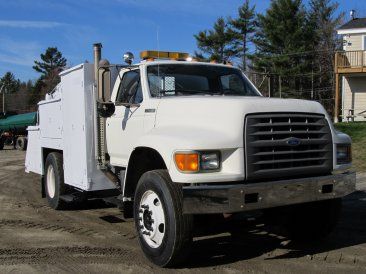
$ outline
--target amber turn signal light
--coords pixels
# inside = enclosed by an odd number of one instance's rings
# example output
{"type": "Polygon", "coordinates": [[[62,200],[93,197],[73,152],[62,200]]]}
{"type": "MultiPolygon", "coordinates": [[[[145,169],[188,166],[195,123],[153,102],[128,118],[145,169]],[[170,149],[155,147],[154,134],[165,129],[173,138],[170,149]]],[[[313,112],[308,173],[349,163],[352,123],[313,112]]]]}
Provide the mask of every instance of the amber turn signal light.
{"type": "Polygon", "coordinates": [[[176,165],[180,171],[187,172],[197,172],[199,169],[199,154],[197,153],[176,153],[175,156],[175,161],[176,165]]]}

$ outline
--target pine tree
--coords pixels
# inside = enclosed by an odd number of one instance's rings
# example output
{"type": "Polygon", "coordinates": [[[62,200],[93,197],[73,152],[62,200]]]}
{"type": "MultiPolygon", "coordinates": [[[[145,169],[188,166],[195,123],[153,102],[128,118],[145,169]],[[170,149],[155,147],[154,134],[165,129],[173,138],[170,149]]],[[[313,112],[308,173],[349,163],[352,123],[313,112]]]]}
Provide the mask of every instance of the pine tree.
{"type": "Polygon", "coordinates": [[[0,79],[0,87],[2,94],[0,97],[1,99],[1,106],[3,106],[2,112],[3,111],[4,113],[7,109],[8,102],[5,99],[6,95],[5,94],[15,93],[19,89],[20,85],[20,80],[15,78],[14,74],[10,72],[6,72],[4,76],[1,78],[0,79]]]}
{"type": "Polygon", "coordinates": [[[28,105],[28,100],[31,90],[32,86],[32,82],[30,80],[26,82],[20,82],[20,84],[18,90],[13,94],[9,96],[7,96],[6,101],[8,108],[8,110],[14,111],[18,113],[22,113],[35,110],[36,109],[30,109],[28,105]]]}
{"type": "Polygon", "coordinates": [[[341,49],[342,42],[338,37],[336,31],[337,27],[343,22],[344,13],[336,14],[339,4],[330,0],[311,0],[309,4],[310,5],[309,14],[309,26],[315,30],[313,44],[315,53],[314,56],[314,70],[320,75],[315,84],[316,88],[326,91],[317,95],[318,98],[322,96],[324,97],[331,98],[333,80],[334,62],[334,51],[341,49]]]}
{"type": "Polygon", "coordinates": [[[49,92],[60,82],[59,74],[65,67],[67,62],[60,51],[59,52],[56,46],[47,48],[45,53],[40,55],[42,61],[34,61],[35,65],[33,67],[34,70],[41,73],[41,80],[45,83],[45,87],[49,92]]]}
{"type": "Polygon", "coordinates": [[[48,91],[51,91],[49,90],[48,90],[42,78],[39,78],[34,84],[34,85],[31,89],[31,91],[28,98],[28,102],[29,106],[36,106],[37,104],[48,91]]]}
{"type": "Polygon", "coordinates": [[[0,79],[0,89],[3,85],[3,92],[9,93],[13,93],[17,91],[19,89],[20,85],[20,80],[15,78],[14,74],[10,72],[6,72],[4,76],[0,79]]]}
{"type": "Polygon", "coordinates": [[[46,49],[45,53],[40,55],[42,61],[34,61],[35,65],[33,67],[34,70],[41,73],[40,77],[35,83],[32,89],[32,93],[29,98],[29,104],[35,104],[48,92],[52,91],[60,81],[59,73],[66,67],[67,60],[63,57],[61,52],[55,47],[50,47],[46,49]]]}
{"type": "Polygon", "coordinates": [[[269,8],[264,15],[258,15],[258,30],[254,41],[256,45],[257,51],[254,57],[254,67],[258,70],[279,75],[289,76],[282,83],[282,87],[289,96],[295,95],[291,92],[303,89],[309,84],[302,79],[294,76],[311,70],[311,62],[302,53],[313,49],[310,42],[313,38],[313,33],[308,26],[306,11],[301,0],[273,0],[269,8]]]}
{"type": "Polygon", "coordinates": [[[337,36],[336,31],[337,27],[342,23],[344,17],[344,13],[336,14],[339,4],[330,0],[311,0],[309,4],[310,6],[309,14],[309,18],[310,26],[315,29],[316,35],[315,45],[319,48],[319,46],[327,50],[328,49],[333,50],[340,49],[341,45],[340,41],[337,36]]]}
{"type": "Polygon", "coordinates": [[[228,61],[237,54],[236,48],[233,44],[235,40],[235,33],[229,28],[225,18],[219,17],[215,23],[212,30],[207,30],[201,31],[196,35],[193,36],[196,38],[198,48],[204,53],[197,53],[196,56],[206,58],[203,54],[208,55],[208,59],[217,61],[218,62],[223,62],[228,61]]]}
{"type": "Polygon", "coordinates": [[[243,5],[238,8],[238,13],[239,17],[235,19],[230,18],[229,23],[232,28],[236,34],[238,55],[242,60],[240,67],[245,71],[247,67],[248,43],[252,41],[252,36],[255,31],[256,23],[255,4],[250,8],[250,1],[246,0],[243,5]]]}
{"type": "Polygon", "coordinates": [[[41,73],[44,77],[46,77],[55,71],[64,68],[66,65],[66,60],[63,56],[62,58],[62,52],[58,51],[57,47],[51,47],[47,48],[45,53],[40,55],[42,61],[34,61],[35,65],[33,67],[36,71],[41,73]]]}

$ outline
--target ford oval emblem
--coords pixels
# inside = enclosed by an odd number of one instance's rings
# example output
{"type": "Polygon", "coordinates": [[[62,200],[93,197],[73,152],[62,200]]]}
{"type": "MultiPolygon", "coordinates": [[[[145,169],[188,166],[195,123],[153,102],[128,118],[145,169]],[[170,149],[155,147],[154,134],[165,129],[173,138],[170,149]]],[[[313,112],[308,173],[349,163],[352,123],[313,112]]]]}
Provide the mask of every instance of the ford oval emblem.
{"type": "Polygon", "coordinates": [[[290,146],[299,146],[301,144],[301,140],[297,138],[293,137],[292,137],[288,139],[286,143],[290,146]]]}

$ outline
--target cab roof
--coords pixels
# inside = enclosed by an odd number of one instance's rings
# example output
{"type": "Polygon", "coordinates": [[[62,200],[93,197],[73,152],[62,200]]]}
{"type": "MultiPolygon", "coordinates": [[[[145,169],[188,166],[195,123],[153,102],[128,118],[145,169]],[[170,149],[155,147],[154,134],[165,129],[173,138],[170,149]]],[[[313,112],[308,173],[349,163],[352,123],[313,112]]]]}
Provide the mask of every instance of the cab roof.
{"type": "Polygon", "coordinates": [[[180,65],[180,64],[189,65],[199,65],[216,66],[227,67],[231,67],[236,68],[232,66],[227,64],[218,63],[214,63],[197,61],[186,61],[168,60],[158,60],[150,61],[142,60],[142,61],[134,65],[150,66],[151,65],[171,64],[175,64],[180,65]]]}

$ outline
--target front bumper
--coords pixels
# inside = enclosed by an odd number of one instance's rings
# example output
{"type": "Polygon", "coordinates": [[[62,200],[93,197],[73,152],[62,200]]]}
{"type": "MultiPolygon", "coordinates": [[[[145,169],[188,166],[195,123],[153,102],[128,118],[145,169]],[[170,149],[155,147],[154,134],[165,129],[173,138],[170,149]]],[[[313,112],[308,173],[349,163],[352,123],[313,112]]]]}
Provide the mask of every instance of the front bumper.
{"type": "Polygon", "coordinates": [[[230,213],[269,208],[316,201],[343,197],[355,191],[356,181],[356,172],[346,172],[339,174],[315,177],[249,184],[209,185],[204,185],[183,187],[183,213],[188,214],[228,213],[230,213]]]}

